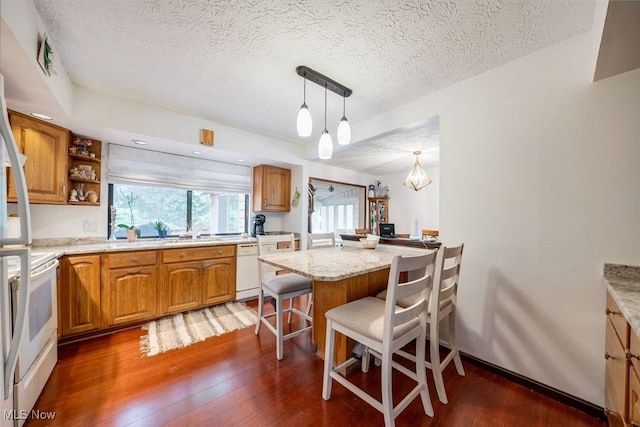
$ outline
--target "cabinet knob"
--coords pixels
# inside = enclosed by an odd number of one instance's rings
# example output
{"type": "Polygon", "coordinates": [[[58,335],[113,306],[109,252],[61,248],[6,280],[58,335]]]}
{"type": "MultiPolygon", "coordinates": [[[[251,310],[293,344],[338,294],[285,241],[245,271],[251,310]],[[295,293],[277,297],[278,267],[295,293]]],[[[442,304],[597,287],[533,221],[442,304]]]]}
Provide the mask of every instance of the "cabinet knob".
{"type": "Polygon", "coordinates": [[[614,359],[616,358],[612,356],[607,352],[605,352],[604,355],[605,359],[614,359]]]}
{"type": "Polygon", "coordinates": [[[180,258],[184,258],[185,256],[184,252],[183,254],[182,252],[179,256],[180,258]]]}
{"type": "Polygon", "coordinates": [[[224,253],[220,250],[217,251],[218,255],[222,255],[224,253]]]}
{"type": "Polygon", "coordinates": [[[132,257],[131,256],[130,261],[135,263],[136,262],[138,261],[136,257],[132,257]]]}
{"type": "Polygon", "coordinates": [[[618,315],[621,313],[619,312],[613,311],[608,308],[606,308],[605,311],[606,315],[618,315]]]}
{"type": "Polygon", "coordinates": [[[625,353],[626,357],[628,360],[633,359],[640,360],[640,355],[632,353],[631,352],[630,350],[626,350],[625,353]]]}

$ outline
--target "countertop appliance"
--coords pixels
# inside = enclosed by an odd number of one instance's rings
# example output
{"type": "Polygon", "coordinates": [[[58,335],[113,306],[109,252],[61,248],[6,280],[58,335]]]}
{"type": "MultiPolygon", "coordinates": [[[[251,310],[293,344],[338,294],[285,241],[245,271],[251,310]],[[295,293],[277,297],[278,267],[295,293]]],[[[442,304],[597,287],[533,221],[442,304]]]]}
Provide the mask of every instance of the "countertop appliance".
{"type": "Polygon", "coordinates": [[[29,203],[25,177],[19,152],[10,127],[4,94],[4,78],[0,73],[0,133],[2,145],[0,152],[0,165],[4,167],[0,174],[0,277],[2,285],[0,292],[0,329],[3,364],[0,374],[1,381],[0,402],[2,412],[0,423],[2,427],[15,425],[22,414],[21,409],[16,407],[14,381],[20,348],[26,332],[25,328],[31,278],[31,231],[29,203]],[[7,222],[7,170],[6,165],[11,166],[10,170],[15,181],[18,203],[18,215],[20,219],[20,232],[18,237],[8,237],[7,222]],[[20,285],[13,293],[9,285],[8,261],[9,257],[19,258],[20,267],[20,285]],[[15,300],[12,307],[12,293],[15,300]]]}
{"type": "Polygon", "coordinates": [[[259,279],[257,255],[258,251],[256,242],[250,243],[241,243],[237,245],[236,286],[236,299],[247,299],[255,297],[259,294],[259,279]]]}
{"type": "Polygon", "coordinates": [[[264,224],[266,220],[266,219],[265,215],[261,214],[256,214],[253,219],[252,226],[251,234],[253,238],[257,235],[264,235],[265,233],[264,228],[264,224]]]}

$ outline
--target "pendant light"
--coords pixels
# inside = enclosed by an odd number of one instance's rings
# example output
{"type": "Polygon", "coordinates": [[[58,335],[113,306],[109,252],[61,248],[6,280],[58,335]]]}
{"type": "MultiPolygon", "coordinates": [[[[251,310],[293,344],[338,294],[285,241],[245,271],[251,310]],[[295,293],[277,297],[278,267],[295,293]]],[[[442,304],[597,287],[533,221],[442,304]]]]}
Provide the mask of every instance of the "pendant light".
{"type": "Polygon", "coordinates": [[[337,139],[339,145],[349,145],[351,138],[351,131],[350,126],[345,114],[346,105],[346,96],[343,95],[343,116],[338,126],[337,133],[337,139]]]}
{"type": "Polygon", "coordinates": [[[415,163],[409,174],[403,183],[403,185],[413,189],[413,190],[418,191],[426,186],[432,182],[432,181],[422,168],[420,166],[418,158],[422,151],[414,151],[413,153],[416,157],[415,163]]]}
{"type": "Polygon", "coordinates": [[[324,129],[320,138],[319,143],[318,150],[319,158],[324,160],[332,158],[333,144],[332,139],[328,131],[326,126],[327,106],[327,87],[325,84],[325,99],[324,122],[324,129]]]}
{"type": "Polygon", "coordinates": [[[299,136],[303,137],[307,137],[311,135],[312,131],[312,118],[310,113],[306,104],[306,73],[303,77],[304,82],[303,91],[303,103],[301,106],[297,116],[297,132],[299,136]]]}

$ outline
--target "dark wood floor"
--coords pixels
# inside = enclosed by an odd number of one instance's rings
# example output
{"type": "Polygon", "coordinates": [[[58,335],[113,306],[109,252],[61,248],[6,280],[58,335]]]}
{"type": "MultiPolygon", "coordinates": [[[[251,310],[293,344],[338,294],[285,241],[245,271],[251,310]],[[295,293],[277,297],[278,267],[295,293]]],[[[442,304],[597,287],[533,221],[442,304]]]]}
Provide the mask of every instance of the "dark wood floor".
{"type": "MultiPolygon", "coordinates": [[[[27,426],[236,426],[383,426],[382,415],[334,381],[332,399],[326,403],[321,397],[323,363],[313,352],[309,334],[286,341],[284,359],[278,363],[275,357],[275,337],[265,328],[256,337],[252,328],[243,329],[184,348],[148,358],[142,356],[139,348],[140,328],[60,347],[58,363],[34,409],[41,411],[56,411],[55,421],[29,420],[27,426]]],[[[606,423],[484,370],[469,360],[464,360],[466,377],[458,377],[452,364],[445,370],[445,382],[450,402],[445,406],[438,401],[432,379],[428,378],[435,415],[432,419],[424,415],[419,399],[411,403],[396,420],[397,426],[510,426],[605,426],[606,423]]],[[[355,373],[350,376],[380,398],[379,367],[367,374],[355,373]]],[[[406,393],[412,385],[399,374],[394,380],[394,393],[406,393]]]]}

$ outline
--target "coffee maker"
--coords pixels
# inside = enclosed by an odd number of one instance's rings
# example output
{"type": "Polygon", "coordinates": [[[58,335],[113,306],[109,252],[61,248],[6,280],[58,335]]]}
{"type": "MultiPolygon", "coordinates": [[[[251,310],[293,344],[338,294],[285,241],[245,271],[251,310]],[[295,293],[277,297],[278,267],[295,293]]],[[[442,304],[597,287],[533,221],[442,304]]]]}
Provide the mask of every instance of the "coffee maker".
{"type": "Polygon", "coordinates": [[[266,220],[266,219],[265,215],[261,214],[256,214],[253,219],[251,234],[253,238],[257,235],[263,235],[265,234],[264,229],[264,224],[266,220]]]}

